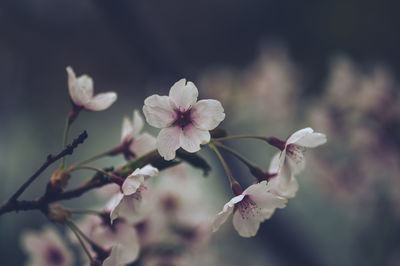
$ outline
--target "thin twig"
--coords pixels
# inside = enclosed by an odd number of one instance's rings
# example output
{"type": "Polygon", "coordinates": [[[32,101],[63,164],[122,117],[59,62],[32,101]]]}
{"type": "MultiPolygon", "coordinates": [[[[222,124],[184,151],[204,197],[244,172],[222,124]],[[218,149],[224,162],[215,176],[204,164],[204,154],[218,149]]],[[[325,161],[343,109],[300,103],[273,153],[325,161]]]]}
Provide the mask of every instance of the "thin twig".
{"type": "Polygon", "coordinates": [[[73,140],[73,142],[65,147],[61,152],[56,155],[52,155],[50,154],[48,155],[46,160],[43,164],[25,183],[12,195],[8,201],[9,202],[15,202],[18,198],[35,179],[45,170],[52,164],[61,158],[62,158],[73,153],[74,149],[80,144],[84,142],[84,141],[88,136],[86,131],[83,131],[77,138],[73,140]]]}

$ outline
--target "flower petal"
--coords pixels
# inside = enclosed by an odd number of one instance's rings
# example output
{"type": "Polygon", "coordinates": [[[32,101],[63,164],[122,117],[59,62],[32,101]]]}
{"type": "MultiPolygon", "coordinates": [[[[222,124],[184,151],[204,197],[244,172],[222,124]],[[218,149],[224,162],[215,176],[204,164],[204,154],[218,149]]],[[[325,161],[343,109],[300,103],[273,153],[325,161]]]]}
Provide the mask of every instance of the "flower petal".
{"type": "Polygon", "coordinates": [[[132,134],[135,136],[137,136],[143,128],[144,124],[144,121],[142,116],[139,112],[138,110],[134,110],[133,115],[133,123],[132,134]]]}
{"type": "Polygon", "coordinates": [[[184,111],[188,110],[188,109],[196,103],[198,95],[198,91],[195,85],[191,82],[190,81],[186,83],[186,79],[181,79],[172,86],[169,93],[169,96],[179,110],[184,111]]]}
{"type": "Polygon", "coordinates": [[[130,149],[136,156],[140,156],[146,153],[156,149],[156,147],[157,139],[153,136],[147,133],[143,133],[135,138],[134,139],[130,147],[130,149]]]}
{"type": "Polygon", "coordinates": [[[300,139],[309,134],[313,133],[313,129],[309,127],[302,129],[295,132],[291,135],[290,135],[286,141],[286,145],[288,145],[296,142],[300,139]]]}
{"type": "Polygon", "coordinates": [[[122,127],[121,142],[128,141],[132,138],[132,133],[133,129],[132,124],[129,119],[128,117],[124,117],[122,125],[122,127]]]}
{"type": "Polygon", "coordinates": [[[183,130],[183,134],[180,135],[180,141],[181,147],[185,150],[189,152],[196,152],[200,150],[200,144],[205,144],[209,142],[210,140],[210,133],[206,130],[197,129],[196,127],[192,125],[187,125],[183,130]]]}
{"type": "Polygon", "coordinates": [[[191,115],[192,121],[195,126],[200,129],[207,130],[211,130],[215,128],[224,120],[225,116],[224,110],[220,102],[216,100],[202,100],[196,103],[191,110],[191,115]]]}
{"type": "Polygon", "coordinates": [[[245,237],[250,237],[255,236],[259,228],[260,222],[260,221],[253,216],[249,216],[241,215],[241,214],[238,210],[234,213],[233,218],[233,224],[235,229],[236,229],[240,236],[245,237]]]}
{"type": "Polygon", "coordinates": [[[89,102],[84,105],[85,109],[93,111],[99,111],[104,110],[108,108],[115,102],[117,98],[117,94],[114,92],[108,92],[104,93],[100,93],[93,97],[89,102]]]}
{"type": "Polygon", "coordinates": [[[169,97],[167,96],[152,95],[145,99],[144,103],[143,110],[146,120],[150,125],[154,127],[161,128],[169,127],[176,119],[176,113],[174,109],[174,105],[171,101],[169,97]]]}
{"type": "Polygon", "coordinates": [[[284,198],[269,192],[270,188],[268,187],[270,187],[269,182],[268,184],[266,180],[261,182],[250,186],[243,192],[243,194],[248,195],[249,198],[256,204],[258,208],[271,210],[277,208],[282,208],[286,206],[287,200],[284,198]]]}
{"type": "Polygon", "coordinates": [[[68,83],[69,93],[71,98],[75,105],[79,106],[83,106],[87,103],[89,102],[93,95],[93,81],[89,76],[85,75],[83,75],[78,78],[76,76],[72,68],[73,67],[67,66],[66,70],[68,74],[68,83]]]}
{"type": "Polygon", "coordinates": [[[314,132],[316,133],[313,133],[306,135],[294,143],[296,144],[305,147],[309,148],[313,148],[323,144],[326,143],[327,139],[325,134],[314,132]]]}
{"type": "Polygon", "coordinates": [[[139,188],[142,183],[143,185],[144,180],[144,176],[142,175],[138,175],[130,174],[125,180],[122,185],[122,190],[124,194],[125,195],[127,196],[132,194],[136,192],[139,188]]]}
{"type": "Polygon", "coordinates": [[[180,147],[180,137],[182,133],[182,129],[179,127],[175,126],[173,127],[165,128],[160,131],[158,136],[157,139],[157,146],[159,154],[166,160],[170,160],[174,159],[176,154],[176,150],[180,147]]]}
{"type": "Polygon", "coordinates": [[[114,220],[118,218],[120,216],[121,208],[121,202],[124,196],[122,193],[119,193],[114,196],[113,196],[107,205],[106,209],[109,210],[110,210],[110,216],[111,224],[112,224],[114,220]]]}
{"type": "Polygon", "coordinates": [[[244,196],[245,195],[238,195],[230,200],[229,202],[225,204],[222,211],[218,213],[214,219],[212,224],[212,228],[213,232],[216,232],[220,227],[227,219],[232,212],[233,212],[235,204],[243,200],[244,196]]]}

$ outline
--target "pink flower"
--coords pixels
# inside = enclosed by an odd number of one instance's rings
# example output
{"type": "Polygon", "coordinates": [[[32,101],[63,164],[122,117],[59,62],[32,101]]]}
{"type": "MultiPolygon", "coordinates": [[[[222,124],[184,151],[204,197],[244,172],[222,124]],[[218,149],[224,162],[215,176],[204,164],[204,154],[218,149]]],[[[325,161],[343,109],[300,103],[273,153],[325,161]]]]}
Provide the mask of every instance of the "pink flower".
{"type": "Polygon", "coordinates": [[[282,141],[276,138],[272,138],[272,144],[281,149],[279,161],[279,172],[285,167],[288,172],[292,175],[296,175],[300,173],[304,169],[305,165],[304,153],[307,148],[313,148],[326,143],[327,139],[325,134],[314,132],[312,128],[308,127],[297,131],[288,137],[286,141],[282,141]]]}
{"type": "Polygon", "coordinates": [[[157,176],[159,171],[155,168],[150,165],[146,165],[146,166],[140,169],[136,169],[133,173],[126,178],[122,186],[122,193],[117,194],[111,201],[109,208],[111,209],[110,216],[111,222],[112,222],[119,217],[122,217],[126,219],[131,222],[137,222],[140,215],[140,211],[142,196],[146,189],[143,183],[149,178],[152,177],[157,176]]]}
{"type": "Polygon", "coordinates": [[[186,79],[181,79],[172,86],[168,96],[153,95],[145,99],[143,110],[147,121],[150,125],[161,129],[157,139],[157,145],[160,155],[166,160],[170,160],[174,159],[176,150],[181,147],[185,150],[193,153],[200,150],[200,144],[207,144],[210,140],[210,135],[209,130],[216,128],[225,117],[224,110],[220,102],[216,100],[201,100],[197,102],[198,91],[195,85],[191,82],[186,83],[186,79]]]}
{"type": "Polygon", "coordinates": [[[128,160],[136,156],[140,156],[155,149],[156,149],[156,138],[146,132],[142,133],[141,132],[143,128],[144,124],[143,118],[137,110],[134,109],[132,123],[127,116],[123,120],[121,141],[123,145],[128,145],[129,147],[130,157],[129,154],[125,154],[128,160]]]}
{"type": "Polygon", "coordinates": [[[25,251],[29,253],[29,260],[27,265],[36,266],[68,266],[74,264],[74,260],[73,253],[68,249],[60,236],[56,230],[51,227],[45,227],[42,232],[38,233],[30,231],[22,233],[22,244],[25,251]]]}
{"type": "Polygon", "coordinates": [[[269,192],[269,184],[265,181],[260,182],[260,183],[249,186],[245,191],[231,199],[228,203],[225,204],[222,211],[218,213],[213,222],[213,232],[217,231],[220,227],[227,219],[232,212],[234,212],[233,219],[233,223],[234,227],[242,237],[250,237],[255,236],[258,230],[260,223],[270,218],[277,207],[278,208],[284,208],[286,205],[287,199],[269,192]]]}
{"type": "Polygon", "coordinates": [[[66,70],[68,74],[68,85],[70,97],[74,105],[81,108],[92,111],[100,111],[106,109],[114,103],[117,98],[117,93],[113,92],[100,93],[94,96],[93,95],[93,79],[85,74],[77,78],[71,66],[67,66],[66,70]]]}

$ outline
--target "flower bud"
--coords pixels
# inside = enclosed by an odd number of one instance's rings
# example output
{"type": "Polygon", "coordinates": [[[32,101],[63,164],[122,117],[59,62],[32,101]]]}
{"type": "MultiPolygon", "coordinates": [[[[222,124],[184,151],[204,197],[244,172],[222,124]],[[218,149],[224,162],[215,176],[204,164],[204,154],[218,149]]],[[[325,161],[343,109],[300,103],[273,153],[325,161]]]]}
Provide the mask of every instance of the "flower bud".
{"type": "Polygon", "coordinates": [[[50,181],[51,187],[57,189],[62,189],[66,187],[71,176],[68,170],[64,169],[57,169],[52,175],[50,181]]]}
{"type": "Polygon", "coordinates": [[[50,206],[49,207],[47,216],[50,221],[60,223],[64,223],[71,218],[71,212],[63,207],[63,206],[59,204],[55,204],[50,206]]]}

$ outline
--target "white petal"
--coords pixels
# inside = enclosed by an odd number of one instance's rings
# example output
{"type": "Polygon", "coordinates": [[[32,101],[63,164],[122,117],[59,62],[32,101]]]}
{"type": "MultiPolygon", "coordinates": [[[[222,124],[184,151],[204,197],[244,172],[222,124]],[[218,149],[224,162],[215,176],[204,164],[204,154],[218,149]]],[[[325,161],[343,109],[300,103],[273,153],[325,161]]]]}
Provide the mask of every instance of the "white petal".
{"type": "Polygon", "coordinates": [[[136,156],[140,156],[145,154],[156,149],[156,145],[157,141],[155,137],[147,133],[143,133],[135,138],[134,139],[130,147],[130,149],[136,156]]]}
{"type": "Polygon", "coordinates": [[[136,192],[139,188],[142,183],[143,185],[144,180],[144,176],[142,175],[138,175],[130,174],[125,180],[122,186],[122,190],[125,196],[130,195],[136,192]]]}
{"type": "Polygon", "coordinates": [[[191,110],[191,116],[193,123],[197,128],[205,130],[211,130],[215,128],[224,120],[225,116],[224,110],[220,102],[216,100],[201,100],[195,104],[191,110]]]}
{"type": "Polygon", "coordinates": [[[277,152],[272,158],[270,163],[269,170],[270,173],[275,173],[279,172],[280,166],[279,168],[280,162],[280,156],[281,152],[277,152]]]}
{"type": "Polygon", "coordinates": [[[152,95],[145,99],[144,103],[143,110],[146,120],[151,126],[159,128],[164,128],[170,126],[176,119],[176,113],[174,109],[175,108],[169,97],[167,96],[152,95]]]}
{"type": "Polygon", "coordinates": [[[297,142],[300,139],[309,134],[313,133],[313,129],[309,127],[302,129],[295,132],[293,134],[289,136],[286,142],[286,145],[297,142]]]}
{"type": "Polygon", "coordinates": [[[235,204],[243,200],[244,196],[245,195],[240,195],[233,198],[227,203],[224,206],[222,211],[218,213],[214,219],[212,224],[212,228],[213,232],[216,232],[220,227],[226,221],[229,216],[233,211],[235,204]]]}
{"type": "Polygon", "coordinates": [[[159,172],[157,168],[154,167],[149,164],[147,164],[147,165],[141,168],[138,168],[130,175],[135,176],[143,176],[146,181],[148,178],[157,176],[159,172]]]}
{"type": "Polygon", "coordinates": [[[111,211],[110,215],[111,221],[115,220],[116,218],[121,217],[132,223],[139,222],[142,218],[142,204],[141,195],[136,193],[132,194],[128,196],[123,196],[121,200],[115,208],[111,211]]]}
{"type": "Polygon", "coordinates": [[[294,198],[299,188],[298,182],[294,176],[289,177],[289,179],[278,174],[278,175],[271,179],[269,183],[270,191],[283,197],[288,199],[293,198],[294,198]]]}
{"type": "Polygon", "coordinates": [[[319,133],[313,133],[306,135],[294,143],[296,144],[305,147],[309,148],[313,148],[323,144],[326,143],[327,139],[325,134],[319,133]]]}
{"type": "Polygon", "coordinates": [[[114,246],[113,246],[110,253],[109,257],[106,258],[103,263],[102,266],[122,266],[125,264],[121,262],[120,263],[119,256],[120,258],[121,248],[122,244],[118,244],[114,246]]]}
{"type": "Polygon", "coordinates": [[[179,127],[175,126],[173,127],[165,128],[160,131],[158,136],[157,139],[157,146],[159,154],[166,160],[171,160],[175,158],[175,155],[176,151],[180,146],[180,137],[182,133],[182,129],[179,127]]]}
{"type": "Polygon", "coordinates": [[[68,83],[69,93],[72,100],[77,106],[83,106],[92,98],[93,94],[93,81],[89,76],[85,75],[83,75],[78,78],[76,78],[76,76],[72,68],[73,67],[67,66],[66,70],[68,74],[68,83]]]}
{"type": "Polygon", "coordinates": [[[107,210],[110,210],[110,216],[111,224],[112,224],[114,220],[118,218],[120,216],[121,206],[120,207],[123,197],[125,196],[121,193],[116,194],[118,195],[113,196],[109,202],[106,207],[107,210]]]}
{"type": "Polygon", "coordinates": [[[122,125],[122,127],[121,142],[127,141],[132,137],[132,133],[133,129],[132,125],[128,117],[124,117],[122,125]]]}
{"type": "MultiPolygon", "coordinates": [[[[263,181],[259,183],[249,186],[243,193],[243,194],[248,195],[249,198],[256,204],[258,208],[263,209],[272,210],[276,208],[282,208],[286,206],[287,200],[284,198],[269,192],[270,188],[269,187],[269,183],[267,186],[267,181],[263,181]]],[[[262,219],[260,216],[260,220],[262,219]]]]}
{"type": "Polygon", "coordinates": [[[181,147],[185,150],[189,152],[196,152],[200,150],[200,144],[205,144],[209,142],[210,140],[210,135],[209,131],[205,130],[197,129],[195,126],[191,125],[187,125],[183,130],[183,134],[180,135],[180,141],[181,147]]]}
{"type": "Polygon", "coordinates": [[[255,236],[259,228],[260,222],[259,220],[252,216],[248,216],[242,215],[238,210],[234,213],[233,218],[233,224],[235,229],[236,229],[240,236],[245,237],[250,237],[255,236]]]}
{"type": "Polygon", "coordinates": [[[135,136],[137,136],[143,128],[144,124],[144,122],[143,118],[139,112],[138,110],[134,110],[133,115],[133,123],[132,134],[135,136]]]}
{"type": "Polygon", "coordinates": [[[285,160],[284,160],[281,168],[281,172],[283,168],[288,167],[289,176],[290,175],[297,175],[302,171],[304,170],[305,166],[305,161],[304,154],[305,148],[299,145],[295,144],[289,144],[281,154],[285,154],[285,160]]]}
{"type": "Polygon", "coordinates": [[[126,223],[122,223],[117,225],[117,238],[121,244],[118,256],[118,261],[124,264],[127,264],[132,262],[136,260],[139,254],[139,252],[140,248],[136,231],[130,224],[126,223]]]}
{"type": "Polygon", "coordinates": [[[172,86],[169,93],[169,96],[176,106],[178,108],[182,111],[186,111],[187,110],[196,103],[198,95],[198,91],[195,85],[191,82],[190,81],[186,83],[186,79],[181,79],[172,86]]]}
{"type": "Polygon", "coordinates": [[[93,111],[99,111],[104,110],[108,108],[115,102],[117,98],[117,94],[114,92],[108,92],[104,93],[100,93],[93,97],[89,102],[84,105],[85,109],[93,111]]]}

